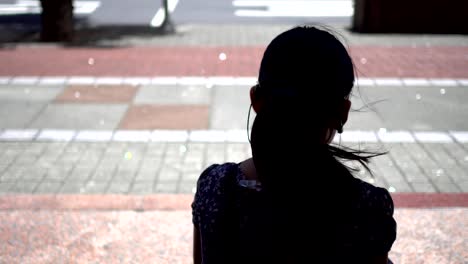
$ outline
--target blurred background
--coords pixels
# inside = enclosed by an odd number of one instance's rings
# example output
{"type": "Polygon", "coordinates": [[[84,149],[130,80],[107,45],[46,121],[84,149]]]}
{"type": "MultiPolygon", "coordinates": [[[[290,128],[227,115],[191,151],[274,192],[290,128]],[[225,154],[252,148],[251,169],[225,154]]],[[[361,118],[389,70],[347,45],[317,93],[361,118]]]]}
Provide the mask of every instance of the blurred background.
{"type": "Polygon", "coordinates": [[[468,263],[467,241],[468,197],[468,75],[468,2],[463,0],[440,1],[432,0],[191,0],[141,0],[137,1],[109,0],[0,0],[0,231],[0,263],[191,263],[192,224],[190,207],[198,176],[209,164],[242,161],[251,155],[246,132],[250,87],[256,84],[259,64],[266,45],[278,34],[297,25],[319,25],[330,29],[347,45],[356,66],[357,80],[352,97],[353,111],[342,135],[334,143],[363,149],[388,150],[390,154],[373,159],[374,178],[359,166],[355,176],[391,192],[396,205],[395,215],[398,225],[398,237],[389,256],[396,263],[468,263]]]}

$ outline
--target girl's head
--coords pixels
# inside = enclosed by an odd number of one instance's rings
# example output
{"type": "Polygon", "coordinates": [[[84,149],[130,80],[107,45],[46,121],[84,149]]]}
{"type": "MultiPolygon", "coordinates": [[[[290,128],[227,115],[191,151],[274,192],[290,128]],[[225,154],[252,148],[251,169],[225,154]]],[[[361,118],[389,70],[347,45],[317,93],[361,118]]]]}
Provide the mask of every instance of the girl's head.
{"type": "Polygon", "coordinates": [[[261,63],[258,81],[258,85],[253,87],[251,91],[251,100],[255,111],[259,113],[266,109],[279,114],[278,118],[282,115],[295,115],[288,118],[298,119],[295,127],[299,129],[298,125],[315,129],[308,132],[310,139],[328,143],[332,138],[336,129],[340,130],[347,119],[351,103],[348,99],[354,83],[354,70],[352,61],[347,51],[340,41],[329,32],[312,27],[296,27],[279,35],[270,43],[265,52],[261,63]]]}
{"type": "MultiPolygon", "coordinates": [[[[352,61],[345,48],[336,37],[326,31],[311,27],[297,27],[281,34],[272,41],[265,51],[260,70],[258,84],[251,89],[251,98],[253,107],[257,113],[252,129],[251,144],[254,164],[266,198],[274,216],[270,221],[276,237],[270,242],[276,259],[290,260],[292,255],[300,263],[308,262],[313,255],[319,263],[334,263],[330,258],[335,236],[343,235],[333,228],[335,221],[345,221],[349,217],[347,204],[356,196],[355,182],[347,167],[342,164],[342,160],[357,161],[366,167],[367,160],[382,153],[365,152],[334,146],[330,143],[336,130],[340,130],[347,119],[351,103],[348,99],[354,83],[354,70],[352,61]],[[302,243],[304,237],[311,237],[310,243],[302,243]]],[[[294,263],[294,261],[278,261],[277,263],[294,263]]]]}

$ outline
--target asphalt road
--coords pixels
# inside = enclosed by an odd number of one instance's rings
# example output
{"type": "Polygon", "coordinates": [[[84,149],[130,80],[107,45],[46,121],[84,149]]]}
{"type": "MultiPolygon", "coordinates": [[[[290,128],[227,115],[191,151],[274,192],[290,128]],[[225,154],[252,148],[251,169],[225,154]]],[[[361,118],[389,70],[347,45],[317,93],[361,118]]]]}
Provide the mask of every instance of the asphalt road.
{"type": "MultiPolygon", "coordinates": [[[[340,1],[336,0],[326,0],[322,1],[312,0],[219,0],[169,0],[169,5],[172,10],[172,20],[177,24],[202,23],[217,24],[282,23],[300,24],[307,23],[321,23],[345,25],[349,25],[351,20],[352,8],[351,0],[340,1]]],[[[75,2],[75,14],[77,18],[92,26],[113,25],[157,25],[156,13],[161,12],[162,0],[140,0],[136,1],[118,0],[80,0],[75,2]]],[[[40,3],[36,0],[0,0],[0,24],[25,24],[33,26],[39,24],[40,3]]]]}

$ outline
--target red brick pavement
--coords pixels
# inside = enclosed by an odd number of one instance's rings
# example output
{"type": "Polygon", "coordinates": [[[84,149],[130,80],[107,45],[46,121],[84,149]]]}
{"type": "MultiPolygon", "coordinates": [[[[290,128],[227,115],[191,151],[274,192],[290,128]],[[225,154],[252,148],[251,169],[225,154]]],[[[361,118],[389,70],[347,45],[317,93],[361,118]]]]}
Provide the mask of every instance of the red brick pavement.
{"type": "MultiPolygon", "coordinates": [[[[256,76],[264,47],[251,47],[132,47],[103,49],[91,48],[33,47],[22,47],[0,50],[0,76],[70,76],[74,75],[83,76],[256,76]],[[226,60],[219,60],[219,53],[226,53],[226,60]]],[[[468,47],[392,47],[370,46],[352,46],[351,51],[361,77],[368,77],[468,78],[468,47]]]]}
{"type": "MultiPolygon", "coordinates": [[[[191,263],[192,226],[189,206],[193,195],[165,195],[143,196],[108,195],[36,195],[19,195],[17,196],[0,196],[0,263],[95,263],[191,263]]],[[[396,205],[395,218],[398,224],[398,236],[389,255],[395,263],[438,263],[442,264],[465,263],[468,256],[466,250],[464,222],[467,216],[468,194],[393,194],[396,205]],[[435,210],[401,208],[408,202],[409,207],[416,205],[415,201],[426,201],[423,207],[450,207],[454,206],[463,208],[447,208],[435,210]]]]}

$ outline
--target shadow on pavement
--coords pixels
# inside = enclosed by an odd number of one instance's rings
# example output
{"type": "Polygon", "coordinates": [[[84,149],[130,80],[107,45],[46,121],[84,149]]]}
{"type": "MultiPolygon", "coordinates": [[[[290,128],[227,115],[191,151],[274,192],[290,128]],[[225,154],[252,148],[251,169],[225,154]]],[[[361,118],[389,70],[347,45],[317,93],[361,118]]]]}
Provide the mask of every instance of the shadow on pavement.
{"type": "MultiPolygon", "coordinates": [[[[121,47],[123,44],[112,44],[107,41],[112,41],[124,39],[129,37],[144,38],[162,37],[174,34],[169,32],[164,27],[155,27],[135,25],[111,25],[95,26],[90,24],[86,18],[75,17],[75,29],[74,38],[71,42],[63,43],[64,46],[75,47],[94,47],[101,48],[121,47]]],[[[11,48],[19,44],[35,44],[42,43],[39,39],[41,27],[40,22],[40,14],[27,14],[23,15],[4,15],[0,16],[0,48],[11,48]]],[[[185,33],[175,32],[180,35],[185,33]]]]}

